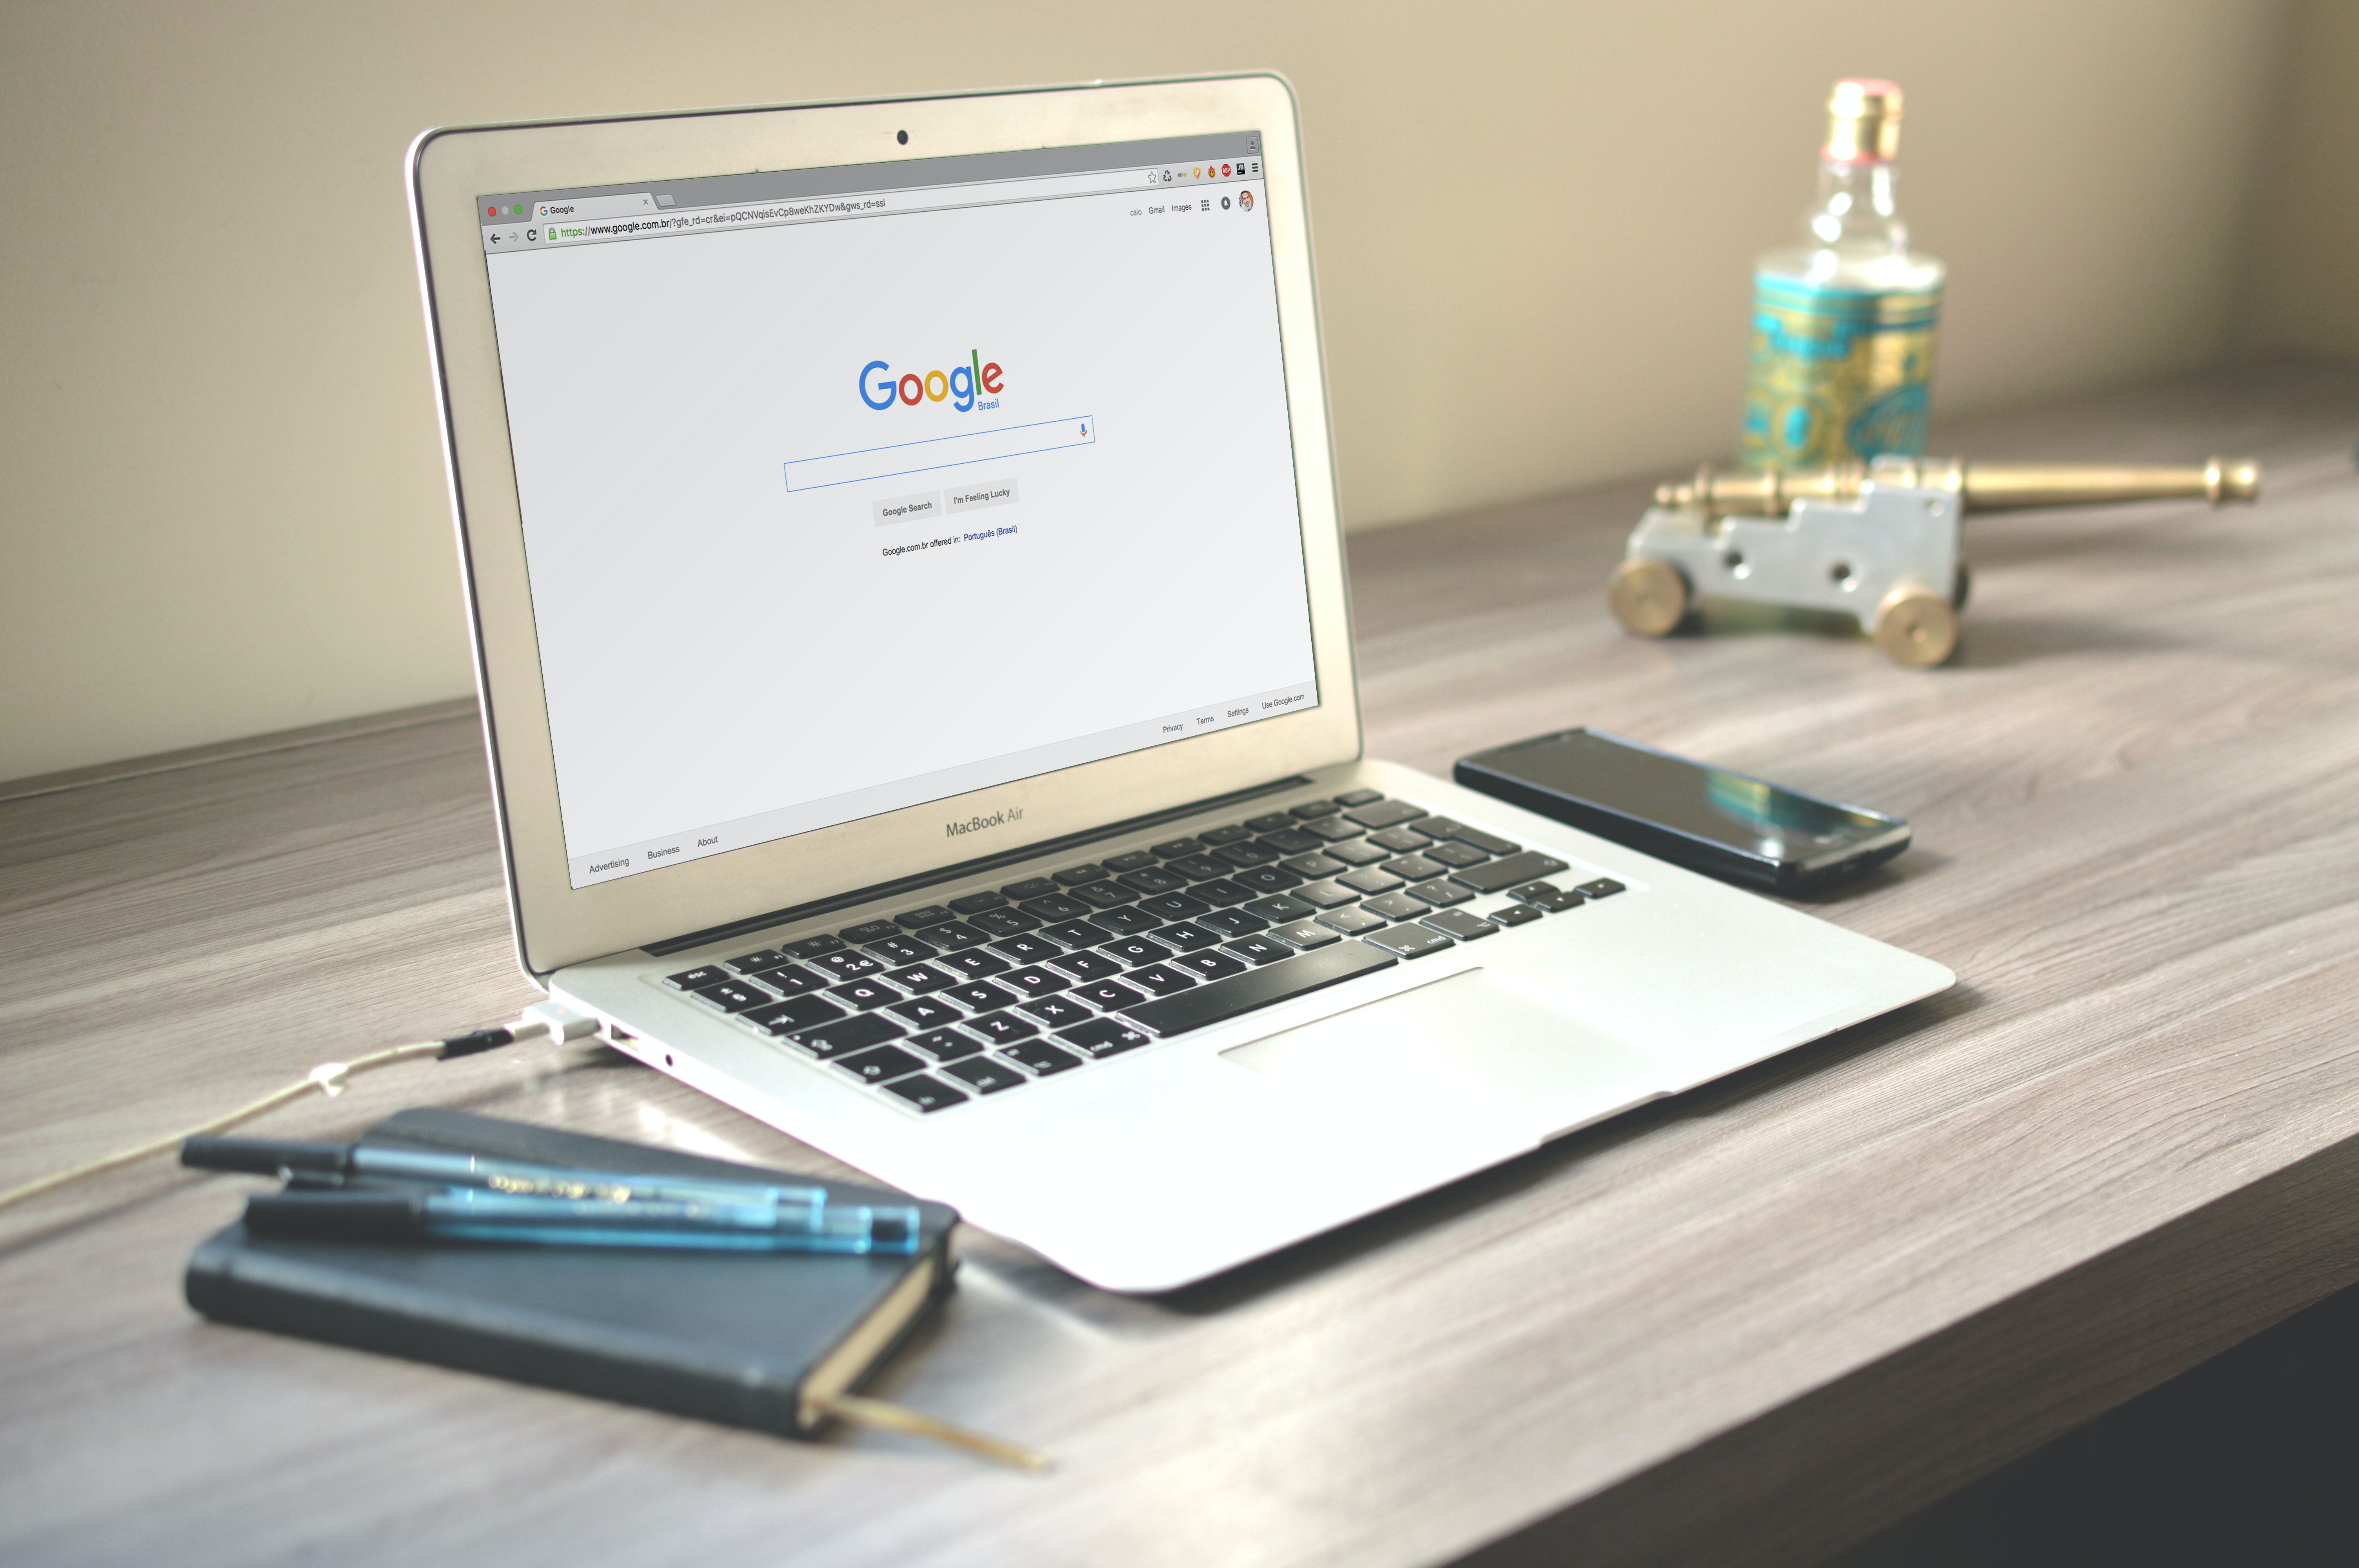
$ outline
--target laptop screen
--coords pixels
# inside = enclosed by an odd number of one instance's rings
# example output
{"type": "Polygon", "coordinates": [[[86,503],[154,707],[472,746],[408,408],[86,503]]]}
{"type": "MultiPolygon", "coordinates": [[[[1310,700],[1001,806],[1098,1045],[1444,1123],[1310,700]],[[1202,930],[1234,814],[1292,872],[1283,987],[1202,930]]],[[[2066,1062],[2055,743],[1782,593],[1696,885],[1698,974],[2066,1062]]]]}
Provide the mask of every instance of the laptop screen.
{"type": "Polygon", "coordinates": [[[578,888],[1291,712],[1319,702],[1258,134],[482,196],[479,204],[571,883],[578,888]]]}

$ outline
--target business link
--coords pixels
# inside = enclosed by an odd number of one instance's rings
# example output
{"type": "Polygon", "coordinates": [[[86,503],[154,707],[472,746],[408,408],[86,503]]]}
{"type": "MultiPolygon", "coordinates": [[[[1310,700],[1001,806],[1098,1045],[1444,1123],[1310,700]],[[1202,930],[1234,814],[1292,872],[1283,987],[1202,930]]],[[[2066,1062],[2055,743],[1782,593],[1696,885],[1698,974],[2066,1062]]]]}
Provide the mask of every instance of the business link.
{"type": "Polygon", "coordinates": [[[880,555],[886,558],[954,546],[962,543],[985,542],[996,538],[1016,535],[1018,531],[1017,525],[1011,524],[993,529],[987,529],[953,535],[947,535],[881,547],[880,555]]]}

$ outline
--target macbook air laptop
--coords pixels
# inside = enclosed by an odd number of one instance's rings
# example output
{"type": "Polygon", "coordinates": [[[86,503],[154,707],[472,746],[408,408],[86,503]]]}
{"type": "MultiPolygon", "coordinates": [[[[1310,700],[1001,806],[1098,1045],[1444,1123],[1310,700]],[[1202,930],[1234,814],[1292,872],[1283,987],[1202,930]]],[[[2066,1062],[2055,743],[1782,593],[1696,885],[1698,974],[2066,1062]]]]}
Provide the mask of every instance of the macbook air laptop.
{"type": "Polygon", "coordinates": [[[637,1058],[900,1187],[940,1200],[1101,1287],[1143,1292],[1180,1286],[1951,984],[1945,968],[1362,752],[1296,104],[1280,78],[1254,76],[427,132],[410,151],[412,211],[516,942],[525,970],[637,1058]]]}

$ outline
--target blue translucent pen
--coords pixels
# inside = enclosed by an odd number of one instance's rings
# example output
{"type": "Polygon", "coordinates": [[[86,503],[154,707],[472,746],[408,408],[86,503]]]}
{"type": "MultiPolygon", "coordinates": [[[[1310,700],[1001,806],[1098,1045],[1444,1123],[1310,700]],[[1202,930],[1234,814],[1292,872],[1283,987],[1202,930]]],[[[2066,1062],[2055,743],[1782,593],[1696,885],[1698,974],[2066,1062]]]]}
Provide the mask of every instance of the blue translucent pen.
{"type": "Polygon", "coordinates": [[[318,1240],[427,1243],[454,1242],[713,1251],[914,1255],[922,1242],[919,1215],[915,1206],[814,1205],[794,1199],[708,1203],[633,1197],[625,1201],[512,1194],[462,1186],[443,1191],[364,1189],[260,1194],[248,1199],[245,1223],[255,1235],[318,1240]]]}
{"type": "Polygon", "coordinates": [[[586,1170],[458,1153],[360,1144],[341,1144],[299,1141],[198,1136],[184,1141],[180,1159],[186,1167],[283,1176],[360,1177],[461,1188],[480,1188],[515,1195],[625,1202],[661,1201],[697,1204],[800,1204],[817,1212],[827,1204],[826,1187],[586,1170]]]}

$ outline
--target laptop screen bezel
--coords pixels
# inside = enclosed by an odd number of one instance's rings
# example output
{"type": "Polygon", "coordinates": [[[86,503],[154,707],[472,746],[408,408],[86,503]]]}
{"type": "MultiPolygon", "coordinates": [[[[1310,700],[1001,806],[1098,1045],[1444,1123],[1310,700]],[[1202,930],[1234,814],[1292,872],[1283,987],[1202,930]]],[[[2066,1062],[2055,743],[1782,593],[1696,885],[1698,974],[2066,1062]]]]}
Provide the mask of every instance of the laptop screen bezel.
{"type": "MultiPolygon", "coordinates": [[[[412,217],[509,894],[521,965],[531,974],[924,873],[979,855],[995,856],[1354,759],[1362,746],[1299,137],[1291,88],[1276,75],[1248,76],[427,131],[409,149],[412,217]],[[571,189],[766,169],[830,167],[1244,131],[1260,132],[1319,706],[598,884],[571,887],[476,200],[483,191],[571,189]],[[1003,815],[984,838],[945,839],[944,822],[1003,815]]],[[[641,753],[618,748],[615,767],[662,766],[658,737],[641,753]]],[[[614,612],[615,635],[629,635],[628,611],[614,612]]]]}

